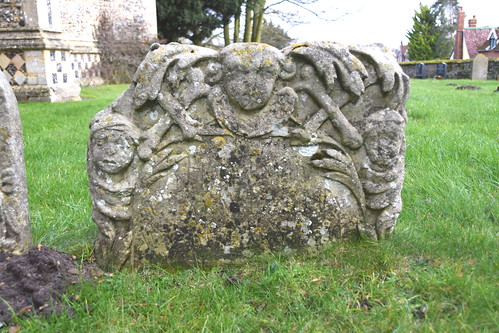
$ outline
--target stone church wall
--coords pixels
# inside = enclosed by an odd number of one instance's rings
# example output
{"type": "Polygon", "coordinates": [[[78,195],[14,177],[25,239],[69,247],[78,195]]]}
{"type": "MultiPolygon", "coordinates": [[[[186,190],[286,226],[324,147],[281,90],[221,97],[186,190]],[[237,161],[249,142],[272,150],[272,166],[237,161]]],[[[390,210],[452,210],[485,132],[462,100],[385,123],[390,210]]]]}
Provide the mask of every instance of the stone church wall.
{"type": "Polygon", "coordinates": [[[17,96],[20,101],[57,101],[79,99],[79,85],[102,84],[98,67],[101,57],[98,49],[102,17],[108,22],[107,29],[112,29],[112,40],[150,40],[156,38],[156,13],[155,0],[0,0],[0,70],[5,73],[17,96]]]}
{"type": "Polygon", "coordinates": [[[24,26],[26,21],[23,9],[23,4],[25,0],[0,0],[0,28],[16,28],[20,26],[24,26]]]}

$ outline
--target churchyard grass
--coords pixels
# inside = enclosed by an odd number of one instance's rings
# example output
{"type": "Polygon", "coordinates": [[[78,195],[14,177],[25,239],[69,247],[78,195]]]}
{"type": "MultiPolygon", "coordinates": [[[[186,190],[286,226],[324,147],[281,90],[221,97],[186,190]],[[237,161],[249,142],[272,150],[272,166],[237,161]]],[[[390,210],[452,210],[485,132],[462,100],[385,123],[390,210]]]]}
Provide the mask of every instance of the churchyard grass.
{"type": "MultiPolygon", "coordinates": [[[[499,285],[498,206],[499,147],[498,140],[499,118],[499,93],[494,93],[498,81],[413,80],[411,96],[407,105],[409,121],[407,128],[406,180],[403,192],[404,206],[394,237],[380,242],[337,242],[315,255],[260,255],[242,265],[207,268],[173,269],[148,268],[142,271],[123,271],[100,277],[69,294],[67,302],[74,308],[74,314],[48,318],[17,319],[18,325],[25,332],[156,332],[160,331],[243,332],[335,332],[436,332],[497,331],[499,324],[499,285]],[[480,86],[483,90],[457,90],[448,83],[480,86]]],[[[52,104],[34,103],[20,105],[24,133],[32,225],[35,242],[77,255],[83,260],[92,258],[92,243],[98,232],[92,221],[85,162],[88,123],[95,113],[109,104],[126,86],[102,86],[83,88],[84,101],[52,104]]]]}

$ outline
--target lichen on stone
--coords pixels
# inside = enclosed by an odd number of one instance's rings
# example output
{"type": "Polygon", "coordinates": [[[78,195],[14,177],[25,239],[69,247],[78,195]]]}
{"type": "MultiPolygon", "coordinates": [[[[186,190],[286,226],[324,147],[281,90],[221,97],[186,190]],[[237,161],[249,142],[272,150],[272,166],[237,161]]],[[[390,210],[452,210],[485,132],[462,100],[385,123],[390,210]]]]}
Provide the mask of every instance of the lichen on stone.
{"type": "Polygon", "coordinates": [[[317,251],[332,240],[357,237],[382,238],[392,233],[401,208],[400,196],[403,179],[405,108],[409,87],[408,79],[393,59],[377,46],[350,47],[330,42],[313,42],[293,45],[281,51],[265,44],[245,43],[231,45],[218,52],[190,45],[171,44],[154,46],[140,66],[130,89],[94,118],[89,143],[88,166],[93,205],[93,217],[100,230],[96,251],[98,263],[106,269],[153,264],[168,265],[224,262],[238,260],[262,251],[297,250],[317,251]],[[98,131],[103,131],[109,138],[99,146],[98,131]]]}

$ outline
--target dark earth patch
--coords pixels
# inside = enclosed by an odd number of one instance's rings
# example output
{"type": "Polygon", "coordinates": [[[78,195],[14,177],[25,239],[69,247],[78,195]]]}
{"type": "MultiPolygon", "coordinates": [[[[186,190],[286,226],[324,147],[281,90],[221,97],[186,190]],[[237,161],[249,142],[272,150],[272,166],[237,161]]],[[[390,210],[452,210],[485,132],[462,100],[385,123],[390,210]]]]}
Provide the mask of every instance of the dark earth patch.
{"type": "Polygon", "coordinates": [[[481,90],[482,88],[477,86],[469,85],[463,85],[459,86],[455,89],[462,90],[481,90]]]}
{"type": "Polygon", "coordinates": [[[75,287],[81,282],[103,274],[93,263],[81,263],[76,257],[66,253],[56,251],[40,245],[30,249],[28,253],[21,255],[0,254],[0,327],[8,325],[13,313],[19,316],[26,315],[42,315],[59,314],[65,310],[71,311],[63,296],[71,287],[75,287]]]}

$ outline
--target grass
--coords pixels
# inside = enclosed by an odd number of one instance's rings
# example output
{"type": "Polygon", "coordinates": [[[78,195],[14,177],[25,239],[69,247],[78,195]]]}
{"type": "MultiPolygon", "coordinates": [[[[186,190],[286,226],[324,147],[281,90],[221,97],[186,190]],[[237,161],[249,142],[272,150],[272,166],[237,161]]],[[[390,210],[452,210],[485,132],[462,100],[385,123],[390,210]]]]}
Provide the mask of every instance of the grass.
{"type": "MultiPolygon", "coordinates": [[[[68,300],[75,312],[58,317],[21,319],[17,322],[24,332],[156,332],[161,331],[240,332],[335,332],[498,332],[499,288],[497,280],[499,257],[497,237],[499,160],[498,130],[499,93],[494,93],[497,82],[468,81],[412,80],[412,94],[407,106],[409,118],[407,129],[406,180],[403,192],[404,206],[394,237],[381,242],[336,242],[317,255],[286,256],[277,254],[262,255],[243,266],[165,270],[160,268],[119,272],[73,291],[68,300]],[[446,85],[450,83],[479,85],[483,90],[459,90],[446,85]]],[[[126,86],[85,87],[83,94],[85,101],[54,104],[22,104],[20,108],[23,122],[32,224],[35,241],[86,258],[90,256],[97,230],[90,218],[91,209],[85,167],[88,124],[95,113],[109,104],[126,86]]]]}

